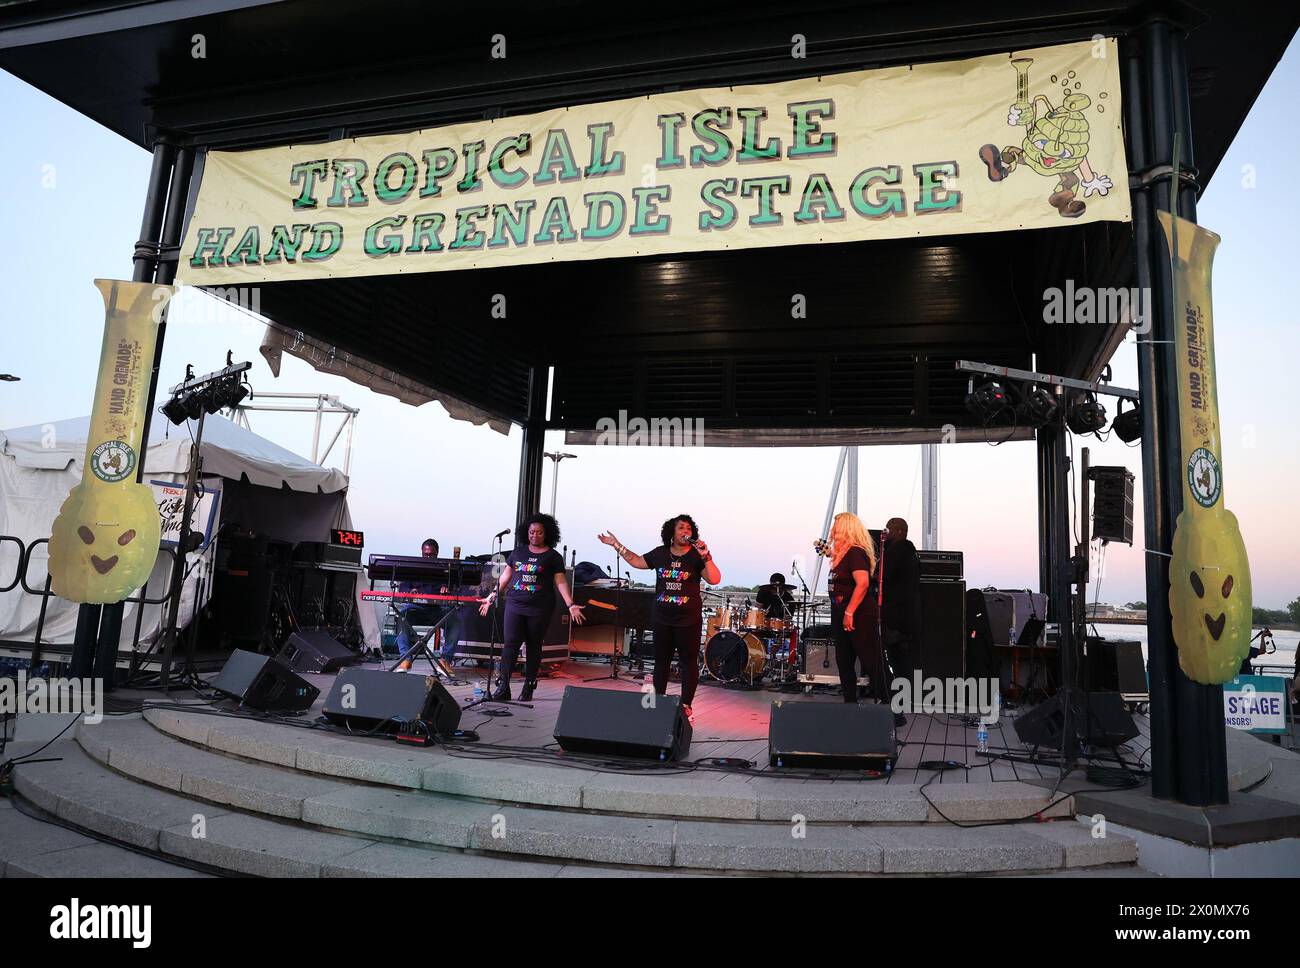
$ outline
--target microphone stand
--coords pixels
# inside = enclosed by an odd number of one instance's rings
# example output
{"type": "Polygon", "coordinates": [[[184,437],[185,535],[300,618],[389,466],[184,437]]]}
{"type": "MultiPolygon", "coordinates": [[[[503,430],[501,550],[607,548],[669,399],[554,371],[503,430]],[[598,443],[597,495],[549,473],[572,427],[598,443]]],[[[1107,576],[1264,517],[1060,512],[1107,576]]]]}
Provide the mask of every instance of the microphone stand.
{"type": "MultiPolygon", "coordinates": [[[[488,686],[483,699],[472,701],[464,706],[462,710],[468,710],[489,703],[501,705],[517,705],[532,708],[532,704],[517,702],[510,700],[498,700],[491,698],[492,675],[495,670],[495,650],[498,625],[500,621],[501,595],[498,589],[498,593],[493,601],[490,640],[488,686]]],[[[493,540],[497,543],[497,549],[493,557],[501,553],[501,535],[496,535],[493,540]]],[[[508,716],[512,715],[508,710],[502,710],[491,715],[508,716]]],[[[507,677],[505,681],[509,681],[508,677],[514,670],[507,670],[507,677]]]]}

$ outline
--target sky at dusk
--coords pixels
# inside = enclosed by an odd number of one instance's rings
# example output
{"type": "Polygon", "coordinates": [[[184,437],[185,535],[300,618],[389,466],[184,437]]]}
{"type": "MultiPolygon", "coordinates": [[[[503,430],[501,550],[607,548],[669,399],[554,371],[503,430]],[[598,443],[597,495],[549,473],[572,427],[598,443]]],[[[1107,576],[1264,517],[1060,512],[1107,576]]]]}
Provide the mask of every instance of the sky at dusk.
{"type": "MultiPolygon", "coordinates": [[[[1300,153],[1300,136],[1293,121],[1300,84],[1300,47],[1294,39],[1200,201],[1197,220],[1223,237],[1215,260],[1214,305],[1226,506],[1238,516],[1249,553],[1256,605],[1276,609],[1300,595],[1300,520],[1295,493],[1300,476],[1300,435],[1295,398],[1300,337],[1293,293],[1297,206],[1290,170],[1300,153]]],[[[0,217],[0,371],[21,376],[19,383],[0,383],[0,428],[41,423],[88,414],[102,333],[103,307],[94,278],[129,278],[150,163],[148,154],[4,72],[0,72],[2,213],[0,217]]],[[[415,409],[287,357],[277,380],[257,351],[263,327],[196,292],[184,292],[172,308],[164,351],[162,387],[179,382],[189,362],[201,373],[221,367],[227,349],[255,363],[249,378],[257,391],[332,393],[361,411],[354,438],[350,503],[355,525],[366,532],[368,552],[415,554],[427,535],[470,554],[488,550],[490,536],[513,523],[520,446],[517,428],[508,436],[453,420],[436,402],[415,409]]],[[[565,446],[557,433],[546,444],[579,455],[561,465],[557,509],[566,545],[584,559],[612,565],[614,557],[594,537],[606,528],[639,552],[656,545],[661,521],[683,511],[695,516],[728,584],[757,584],[804,555],[821,532],[838,449],[625,448],[565,446]]],[[[1030,442],[991,447],[976,438],[941,447],[941,547],[965,551],[968,586],[1037,587],[1035,448],[1030,442]]],[[[861,448],[859,514],[874,528],[893,515],[908,518],[920,543],[920,447],[861,448]]],[[[1075,437],[1075,453],[1088,446],[1093,464],[1123,464],[1139,476],[1135,547],[1109,545],[1101,581],[1088,597],[1116,603],[1145,599],[1139,447],[1075,437]]],[[[252,414],[252,429],[300,453],[310,453],[312,422],[305,415],[252,414]]],[[[1136,353],[1132,335],[1113,361],[1115,383],[1137,388],[1136,353]]],[[[551,505],[551,465],[546,462],[542,509],[551,505]]]]}

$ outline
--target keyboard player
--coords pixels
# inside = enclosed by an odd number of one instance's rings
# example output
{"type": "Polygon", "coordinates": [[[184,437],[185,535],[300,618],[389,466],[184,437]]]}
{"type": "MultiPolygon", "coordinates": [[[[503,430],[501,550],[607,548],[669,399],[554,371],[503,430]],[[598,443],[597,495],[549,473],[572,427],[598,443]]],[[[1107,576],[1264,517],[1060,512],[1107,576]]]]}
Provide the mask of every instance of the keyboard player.
{"type": "MultiPolygon", "coordinates": [[[[429,626],[434,625],[445,613],[445,606],[429,604],[409,604],[398,606],[396,644],[400,655],[404,654],[411,646],[415,637],[413,629],[414,625],[429,626]]],[[[435,587],[431,582],[401,582],[398,589],[399,593],[432,594],[445,594],[448,590],[446,586],[435,587]]],[[[422,543],[421,554],[423,558],[438,558],[439,543],[434,538],[428,538],[422,543]]]]}

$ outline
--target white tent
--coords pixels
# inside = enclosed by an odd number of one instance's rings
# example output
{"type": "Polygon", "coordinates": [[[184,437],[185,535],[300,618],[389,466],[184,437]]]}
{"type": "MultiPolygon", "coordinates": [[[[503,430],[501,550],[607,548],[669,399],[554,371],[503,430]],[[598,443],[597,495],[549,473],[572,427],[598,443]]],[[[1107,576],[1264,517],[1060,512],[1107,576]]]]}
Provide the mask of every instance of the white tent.
{"type": "MultiPolygon", "coordinates": [[[[233,522],[284,541],[323,540],[331,527],[350,528],[352,524],[346,498],[348,479],[339,469],[322,467],[220,416],[206,419],[201,449],[204,488],[214,493],[211,534],[216,535],[218,522],[233,522]]],[[[0,535],[14,535],[26,545],[47,537],[64,498],[81,479],[89,416],[0,431],[0,535]]],[[[184,483],[190,461],[191,437],[185,426],[175,427],[160,417],[153,421],[145,462],[144,482],[184,483]]],[[[32,643],[39,622],[41,597],[24,592],[21,585],[0,595],[0,641],[9,647],[2,654],[17,654],[14,643],[32,643]]],[[[180,624],[188,625],[200,587],[205,601],[211,589],[215,541],[193,554],[181,604],[180,624]]],[[[78,606],[51,596],[42,629],[42,644],[69,645],[74,637],[78,606]]],[[[162,606],[143,606],[139,645],[146,649],[158,636],[166,615],[162,606]]],[[[31,551],[26,572],[27,586],[42,590],[46,579],[47,546],[41,543],[31,551]]],[[[19,547],[13,542],[0,540],[0,589],[12,582],[19,566],[19,547]]],[[[148,599],[162,599],[167,588],[172,556],[163,552],[146,586],[148,599]]],[[[121,649],[129,649],[134,635],[137,605],[125,606],[121,649]]],[[[378,642],[371,609],[360,609],[367,644],[378,642]]],[[[205,521],[195,520],[194,530],[204,530],[205,521]]]]}

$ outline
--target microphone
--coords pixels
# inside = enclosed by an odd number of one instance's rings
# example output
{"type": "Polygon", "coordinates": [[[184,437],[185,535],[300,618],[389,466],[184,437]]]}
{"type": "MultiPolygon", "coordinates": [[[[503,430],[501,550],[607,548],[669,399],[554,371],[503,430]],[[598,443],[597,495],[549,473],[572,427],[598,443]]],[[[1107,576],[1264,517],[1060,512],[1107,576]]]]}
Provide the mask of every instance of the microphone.
{"type": "Polygon", "coordinates": [[[494,540],[502,537],[508,534],[512,529],[508,528],[504,529],[494,536],[494,540]]]}

